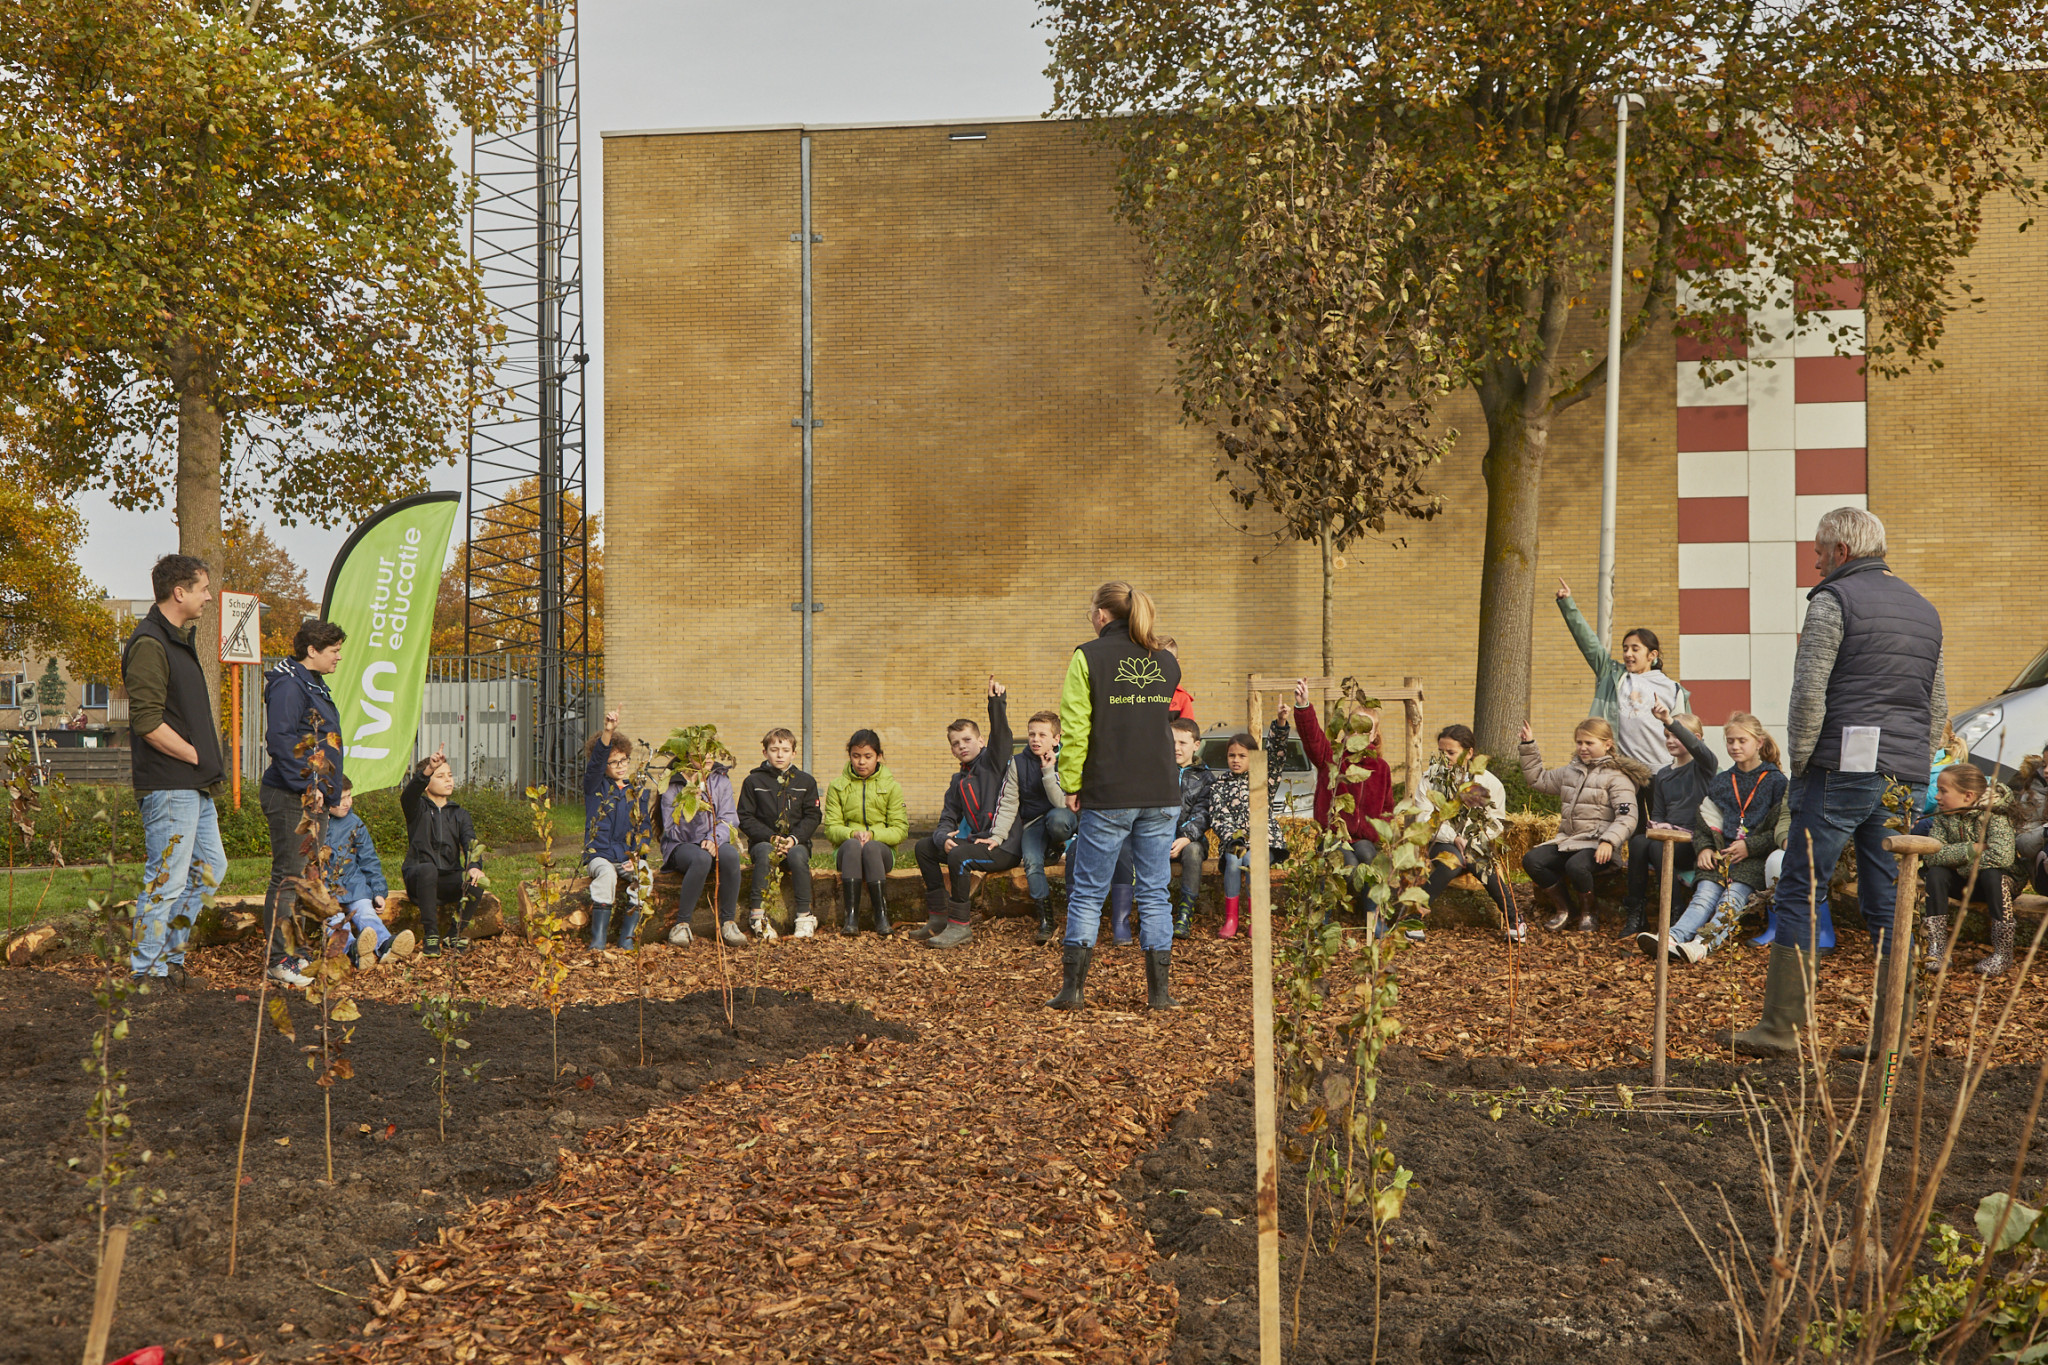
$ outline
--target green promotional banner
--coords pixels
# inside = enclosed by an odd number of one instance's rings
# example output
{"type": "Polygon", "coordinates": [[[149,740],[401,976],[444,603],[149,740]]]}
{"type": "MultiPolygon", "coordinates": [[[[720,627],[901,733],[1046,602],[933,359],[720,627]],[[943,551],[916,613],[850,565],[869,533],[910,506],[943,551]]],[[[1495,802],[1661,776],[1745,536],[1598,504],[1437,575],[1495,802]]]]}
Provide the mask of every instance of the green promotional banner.
{"type": "Polygon", "coordinates": [[[346,631],[341,664],[330,685],[337,705],[344,744],[344,771],[358,793],[399,785],[406,774],[420,717],[439,581],[462,496],[456,491],[416,495],[388,504],[359,526],[336,557],[324,593],[321,616],[346,631]]]}

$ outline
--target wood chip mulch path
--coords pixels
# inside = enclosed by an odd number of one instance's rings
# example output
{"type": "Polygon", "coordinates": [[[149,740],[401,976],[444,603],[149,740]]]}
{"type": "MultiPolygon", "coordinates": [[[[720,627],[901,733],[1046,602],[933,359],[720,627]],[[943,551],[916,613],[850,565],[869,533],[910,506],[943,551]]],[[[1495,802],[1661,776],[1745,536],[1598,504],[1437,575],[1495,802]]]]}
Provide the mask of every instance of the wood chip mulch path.
{"type": "MultiPolygon", "coordinates": [[[[1042,1008],[1058,981],[1057,947],[1032,946],[1024,921],[979,926],[973,944],[950,952],[833,934],[728,953],[732,988],[806,989],[913,1025],[917,1043],[872,1040],[790,1061],[583,1138],[552,1183],[479,1204],[437,1244],[402,1255],[360,1338],[331,1346],[325,1358],[369,1362],[474,1361],[610,1365],[630,1361],[1164,1360],[1177,1314],[1176,1291],[1153,1280],[1151,1239],[1111,1187],[1128,1163],[1155,1146],[1173,1115],[1249,1066],[1248,949],[1203,934],[1175,950],[1176,1013],[1147,1013],[1138,951],[1099,949],[1085,1011],[1067,1015],[1042,1008]]],[[[1536,935],[1514,960],[1515,1023],[1509,1048],[1509,960],[1497,933],[1441,929],[1401,958],[1402,1039],[1430,1056],[1505,1055],[1582,1067],[1632,1062],[1649,1041],[1652,964],[1609,936],[1536,935]]],[[[1754,1017],[1766,954],[1746,947],[1673,974],[1673,1061],[1712,1054],[1711,1030],[1754,1017]]],[[[702,940],[688,949],[574,958],[569,998],[594,1002],[634,996],[643,965],[650,996],[719,988],[716,950],[702,940]]],[[[1825,967],[1822,1027],[1843,1038],[1860,1031],[1872,973],[1864,943],[1853,936],[1825,967]]],[[[531,1005],[532,949],[499,938],[463,958],[468,994],[531,1005]]],[[[2030,980],[2000,1054],[2005,1061],[2037,1056],[2048,1043],[2048,994],[2030,980]]],[[[1942,1045],[1961,1055],[1976,976],[1960,971],[1942,1015],[1942,1045]]],[[[433,963],[359,977],[362,993],[410,1001],[433,963]]],[[[197,957],[203,976],[254,980],[254,953],[224,948],[197,957]]]]}

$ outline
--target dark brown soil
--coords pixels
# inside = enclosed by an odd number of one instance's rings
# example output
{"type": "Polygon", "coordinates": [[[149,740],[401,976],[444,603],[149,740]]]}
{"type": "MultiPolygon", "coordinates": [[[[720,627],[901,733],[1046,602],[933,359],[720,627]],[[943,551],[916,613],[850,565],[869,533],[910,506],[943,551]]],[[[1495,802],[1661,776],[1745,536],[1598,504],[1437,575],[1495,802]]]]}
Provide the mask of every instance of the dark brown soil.
{"type": "MultiPolygon", "coordinates": [[[[172,1363],[220,1358],[214,1344],[286,1357],[359,1328],[365,1309],[351,1299],[377,1287],[371,1257],[390,1270],[391,1253],[433,1236],[472,1199],[529,1185],[552,1174],[558,1150],[587,1130],[633,1117],[701,1086],[777,1060],[873,1037],[912,1038],[912,1031],[853,1008],[766,989],[736,995],[737,1036],[727,1033],[717,992],[646,1005],[647,1068],[639,1068],[635,1005],[565,1008],[559,1021],[564,1077],[553,1084],[547,1013],[491,1007],[469,1024],[467,1061],[486,1064],[477,1082],[452,1081],[447,1143],[436,1139],[435,1043],[409,1008],[364,1001],[349,1053],[356,1075],[334,1087],[335,1187],[324,1184],[322,1104],[301,1050],[271,1031],[265,1036],[244,1172],[238,1276],[226,1280],[230,1199],[256,1003],[243,995],[197,989],[140,998],[115,1062],[126,1071],[137,1145],[172,1157],[139,1173],[126,1190],[160,1188],[164,1201],[135,1226],[121,1282],[112,1356],[155,1342],[171,1346],[172,1363]]],[[[76,1360],[90,1310],[96,1225],[78,1158],[90,1158],[85,1121],[93,1081],[80,1068],[98,1018],[87,993],[54,975],[8,970],[0,983],[0,1251],[9,1281],[0,1299],[0,1362],[76,1360]]],[[[298,1043],[309,1043],[309,1007],[297,1002],[298,1043]]]]}
{"type": "MultiPolygon", "coordinates": [[[[1510,1105],[1494,1120],[1487,1105],[1445,1092],[1647,1083],[1646,1071],[1582,1072],[1526,1068],[1489,1060],[1437,1062],[1397,1049],[1389,1060],[1378,1111],[1399,1161],[1414,1172],[1414,1187],[1383,1248],[1379,1359],[1389,1362],[1477,1361],[1724,1365],[1738,1354],[1731,1319],[1706,1260],[1662,1187],[1669,1186],[1701,1231],[1717,1241],[1720,1184],[1753,1244],[1768,1232],[1754,1150],[1740,1116],[1686,1121],[1644,1114],[1547,1118],[1510,1105]]],[[[1154,1273],[1177,1284],[1181,1299],[1173,1362],[1249,1361],[1258,1358],[1253,1089],[1244,1077],[1178,1116],[1163,1144],[1131,1167],[1119,1188],[1146,1219],[1162,1261],[1154,1273]]],[[[1371,1237],[1367,1226],[1348,1231],[1335,1253],[1312,1256],[1299,1298],[1300,1340],[1294,1342],[1292,1313],[1303,1227],[1302,1167],[1283,1158],[1281,1177],[1283,1340],[1290,1365],[1351,1365],[1371,1358],[1375,1320],[1371,1237]]],[[[1991,1072],[1973,1106],[1935,1214],[1967,1232],[1978,1199],[2008,1182],[2036,1073],[2029,1067],[1991,1072]]],[[[1929,1147],[1947,1120],[1960,1065],[1937,1062],[1928,1079],[1929,1147]]],[[[1673,1069],[1672,1085],[1715,1087],[1732,1083],[1736,1068],[1709,1064],[1673,1069]]],[[[1760,1094],[1796,1079],[1791,1067],[1770,1063],[1741,1071],[1760,1094]]],[[[1885,1179],[1892,1190],[1911,1157],[1894,1140],[1885,1179]]],[[[2027,1175],[2033,1189],[2048,1170],[2037,1143],[2027,1175]]],[[[1910,1123],[1913,1091],[1908,1079],[1899,1110],[1910,1123]]],[[[1327,1245],[1327,1216],[1318,1205],[1318,1244],[1327,1245]]],[[[1282,1115],[1282,1140],[1302,1117],[1282,1115]]]]}

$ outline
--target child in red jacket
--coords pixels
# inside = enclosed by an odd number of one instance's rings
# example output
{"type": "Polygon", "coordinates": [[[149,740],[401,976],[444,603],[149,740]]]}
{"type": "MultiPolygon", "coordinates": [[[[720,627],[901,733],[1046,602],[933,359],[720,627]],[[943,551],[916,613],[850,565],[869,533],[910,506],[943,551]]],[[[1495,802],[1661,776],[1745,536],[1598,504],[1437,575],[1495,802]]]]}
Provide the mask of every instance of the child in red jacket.
{"type": "MultiPolygon", "coordinates": [[[[1293,711],[1303,747],[1318,775],[1314,798],[1314,815],[1319,824],[1346,837],[1349,847],[1343,852],[1347,867],[1372,862],[1379,850],[1373,820],[1386,818],[1393,804],[1390,767],[1377,753],[1377,722],[1375,718],[1368,749],[1346,765],[1365,769],[1364,781],[1329,786],[1333,760],[1332,747],[1322,728],[1317,711],[1309,703],[1305,679],[1296,680],[1293,711]],[[1333,797],[1340,793],[1352,797],[1352,809],[1339,813],[1342,822],[1333,820],[1333,797]]],[[[1354,909],[1362,915],[1370,909],[1366,890],[1362,885],[1355,895],[1354,909]]]]}

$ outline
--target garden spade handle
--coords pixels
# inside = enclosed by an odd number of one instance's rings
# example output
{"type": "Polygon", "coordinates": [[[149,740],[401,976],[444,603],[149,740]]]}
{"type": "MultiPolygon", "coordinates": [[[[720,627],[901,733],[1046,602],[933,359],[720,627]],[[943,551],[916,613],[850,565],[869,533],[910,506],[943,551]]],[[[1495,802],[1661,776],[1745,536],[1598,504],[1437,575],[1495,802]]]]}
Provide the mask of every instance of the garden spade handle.
{"type": "MultiPolygon", "coordinates": [[[[1667,1072],[1666,1038],[1671,909],[1676,859],[1668,847],[1661,856],[1660,901],[1658,924],[1658,949],[1655,962],[1655,996],[1652,1065],[1652,1087],[1660,1091],[1665,1087],[1667,1072]]],[[[1652,828],[1647,833],[1649,839],[1668,845],[1691,841],[1691,833],[1685,830],[1652,828]]]]}
{"type": "Polygon", "coordinates": [[[1879,1094],[1873,1115],[1866,1159],[1865,1216],[1875,1216],[1875,1201],[1886,1150],[1898,1059],[1909,1027],[1902,1017],[1908,979],[1912,968],[1910,957],[1913,916],[1917,898],[1920,857],[1941,850],[1941,842],[1929,836],[1890,835],[1883,847],[1899,857],[1893,928],[1885,944],[1885,956],[1891,960],[1881,1025],[1870,1041],[1873,1052],[1883,1060],[1879,1094]]]}

